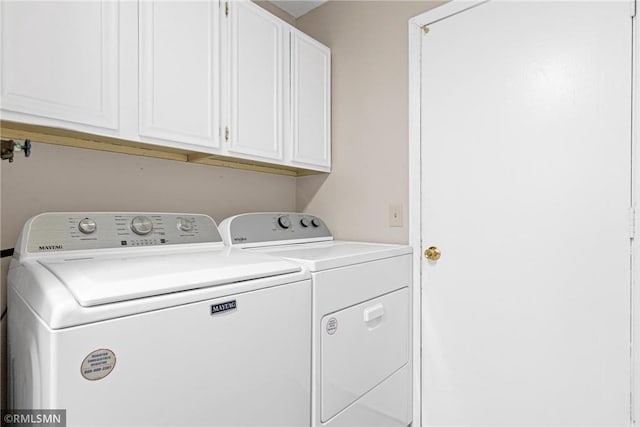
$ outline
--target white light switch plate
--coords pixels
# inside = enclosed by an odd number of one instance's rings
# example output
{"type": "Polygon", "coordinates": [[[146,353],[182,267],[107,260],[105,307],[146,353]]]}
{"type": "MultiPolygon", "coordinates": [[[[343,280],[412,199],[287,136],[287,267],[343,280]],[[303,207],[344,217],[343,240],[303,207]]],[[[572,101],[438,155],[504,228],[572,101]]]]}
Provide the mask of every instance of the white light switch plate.
{"type": "Polygon", "coordinates": [[[403,211],[402,204],[389,204],[389,218],[388,222],[390,227],[403,227],[403,211]]]}

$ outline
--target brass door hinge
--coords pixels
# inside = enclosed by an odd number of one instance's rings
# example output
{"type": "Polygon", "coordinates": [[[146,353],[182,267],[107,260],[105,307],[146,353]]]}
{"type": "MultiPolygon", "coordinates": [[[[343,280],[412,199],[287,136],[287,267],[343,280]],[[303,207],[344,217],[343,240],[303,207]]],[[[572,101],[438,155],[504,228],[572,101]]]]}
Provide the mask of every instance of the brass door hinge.
{"type": "Polygon", "coordinates": [[[225,2],[225,16],[229,16],[229,3],[227,2],[225,2]]]}
{"type": "Polygon", "coordinates": [[[225,131],[224,135],[225,141],[229,141],[229,129],[226,125],[225,127],[225,131]]]}
{"type": "Polygon", "coordinates": [[[425,34],[429,32],[430,30],[428,26],[427,25],[423,25],[422,27],[421,25],[421,28],[425,34]]]}

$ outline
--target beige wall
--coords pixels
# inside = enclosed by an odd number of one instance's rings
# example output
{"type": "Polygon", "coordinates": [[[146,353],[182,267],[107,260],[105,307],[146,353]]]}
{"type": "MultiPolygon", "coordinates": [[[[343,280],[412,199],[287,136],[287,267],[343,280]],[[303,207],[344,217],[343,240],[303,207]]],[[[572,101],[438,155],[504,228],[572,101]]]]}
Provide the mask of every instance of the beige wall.
{"type": "Polygon", "coordinates": [[[337,237],[344,239],[398,243],[408,243],[408,19],[443,3],[431,1],[338,1],[329,2],[297,19],[298,28],[332,48],[332,174],[297,178],[297,209],[324,217],[337,237]],[[388,209],[390,203],[401,203],[403,207],[403,227],[395,228],[388,227],[388,209]]]}
{"type": "Polygon", "coordinates": [[[31,157],[27,159],[19,158],[12,164],[6,163],[2,165],[2,248],[13,247],[23,224],[30,216],[47,211],[141,211],[192,212],[208,214],[218,222],[230,215],[251,210],[295,210],[295,178],[292,177],[143,157],[34,143],[31,157]]]}

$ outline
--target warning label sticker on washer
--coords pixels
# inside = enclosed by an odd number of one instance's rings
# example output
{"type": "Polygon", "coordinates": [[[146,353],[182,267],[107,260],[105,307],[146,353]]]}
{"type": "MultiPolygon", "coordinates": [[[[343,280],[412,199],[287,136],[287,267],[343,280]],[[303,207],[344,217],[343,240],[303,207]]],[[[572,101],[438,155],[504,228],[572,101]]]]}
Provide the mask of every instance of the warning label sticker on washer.
{"type": "Polygon", "coordinates": [[[101,379],[107,376],[114,369],[116,362],[116,356],[110,349],[98,349],[86,356],[81,365],[81,373],[84,378],[92,381],[101,379]]]}
{"type": "Polygon", "coordinates": [[[336,318],[334,317],[333,317],[328,319],[326,326],[326,330],[329,335],[334,335],[337,330],[338,326],[338,322],[336,318]]]}

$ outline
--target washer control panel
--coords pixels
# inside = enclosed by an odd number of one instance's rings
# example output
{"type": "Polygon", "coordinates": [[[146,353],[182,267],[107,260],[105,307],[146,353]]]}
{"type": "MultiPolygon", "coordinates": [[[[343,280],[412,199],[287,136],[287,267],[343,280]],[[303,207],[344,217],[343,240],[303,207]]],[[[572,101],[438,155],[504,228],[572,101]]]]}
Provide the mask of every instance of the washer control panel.
{"type": "Polygon", "coordinates": [[[219,225],[226,245],[248,244],[315,239],[331,239],[332,235],[325,223],[319,218],[312,215],[297,213],[249,213],[235,216],[225,220],[219,225]]]}
{"type": "Polygon", "coordinates": [[[223,242],[215,223],[209,216],[197,214],[135,213],[45,213],[32,218],[27,224],[27,251],[33,253],[129,247],[155,246],[196,243],[215,243],[223,242]]]}

